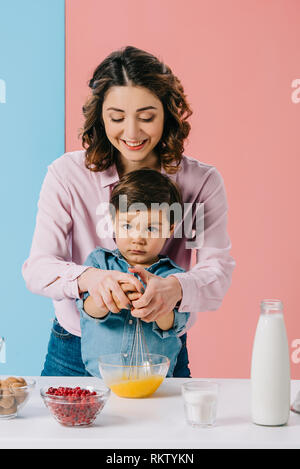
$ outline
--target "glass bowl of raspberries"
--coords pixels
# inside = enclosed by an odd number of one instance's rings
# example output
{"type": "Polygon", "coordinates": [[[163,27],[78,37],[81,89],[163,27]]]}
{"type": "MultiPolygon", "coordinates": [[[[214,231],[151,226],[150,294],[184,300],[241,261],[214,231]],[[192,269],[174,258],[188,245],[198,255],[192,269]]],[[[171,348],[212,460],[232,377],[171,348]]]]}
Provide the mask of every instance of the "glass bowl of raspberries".
{"type": "Polygon", "coordinates": [[[74,387],[61,387],[44,387],[40,389],[40,394],[46,406],[55,419],[61,424],[65,426],[88,426],[92,425],[96,418],[103,408],[110,395],[110,389],[104,386],[99,387],[87,386],[84,389],[78,386],[74,387]]]}

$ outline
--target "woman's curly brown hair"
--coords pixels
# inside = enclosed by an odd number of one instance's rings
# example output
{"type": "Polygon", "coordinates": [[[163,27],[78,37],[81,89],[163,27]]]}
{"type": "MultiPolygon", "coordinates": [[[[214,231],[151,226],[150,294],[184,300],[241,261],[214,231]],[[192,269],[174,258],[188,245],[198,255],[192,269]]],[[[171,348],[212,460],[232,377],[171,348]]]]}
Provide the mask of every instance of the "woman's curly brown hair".
{"type": "Polygon", "coordinates": [[[127,46],[111,53],[103,60],[95,70],[91,79],[88,84],[92,90],[92,94],[82,108],[85,120],[84,125],[79,134],[82,140],[82,145],[86,152],[85,166],[92,171],[103,171],[115,163],[118,151],[107,138],[102,117],[102,107],[105,95],[108,89],[113,86],[137,86],[146,88],[158,97],[162,103],[164,110],[164,128],[162,136],[154,150],[160,159],[161,164],[167,173],[176,173],[180,165],[184,148],[183,142],[188,136],[191,127],[187,120],[193,112],[188,103],[181,83],[168,66],[149,53],[131,46],[127,46]]]}

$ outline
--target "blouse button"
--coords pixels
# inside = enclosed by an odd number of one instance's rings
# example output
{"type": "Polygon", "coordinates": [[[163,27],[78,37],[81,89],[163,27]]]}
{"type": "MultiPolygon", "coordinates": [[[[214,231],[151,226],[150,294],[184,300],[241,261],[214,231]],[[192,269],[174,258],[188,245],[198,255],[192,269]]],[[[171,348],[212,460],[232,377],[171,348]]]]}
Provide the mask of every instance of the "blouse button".
{"type": "Polygon", "coordinates": [[[128,355],[129,354],[125,353],[122,355],[126,358],[128,355]]]}
{"type": "Polygon", "coordinates": [[[133,320],[130,319],[129,322],[130,326],[131,325],[133,324],[133,320]]]}

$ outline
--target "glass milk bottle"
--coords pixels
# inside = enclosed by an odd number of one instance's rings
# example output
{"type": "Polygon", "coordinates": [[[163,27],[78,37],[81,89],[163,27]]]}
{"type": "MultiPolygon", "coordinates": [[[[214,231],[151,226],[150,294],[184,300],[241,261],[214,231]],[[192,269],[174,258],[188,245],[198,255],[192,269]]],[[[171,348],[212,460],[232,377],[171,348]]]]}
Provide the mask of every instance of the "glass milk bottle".
{"type": "Polygon", "coordinates": [[[287,423],[289,417],[290,407],[290,367],[288,343],[283,314],[283,306],[281,300],[265,300],[261,302],[261,312],[257,326],[255,336],[252,355],[251,374],[251,404],[252,420],[255,424],[272,426],[283,425],[287,423]]]}

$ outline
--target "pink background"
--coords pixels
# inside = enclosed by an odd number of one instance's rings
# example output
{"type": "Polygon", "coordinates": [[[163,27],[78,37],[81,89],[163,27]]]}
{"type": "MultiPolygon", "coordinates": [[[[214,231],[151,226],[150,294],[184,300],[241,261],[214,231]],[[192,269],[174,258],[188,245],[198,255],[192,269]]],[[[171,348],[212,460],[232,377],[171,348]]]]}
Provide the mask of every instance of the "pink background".
{"type": "Polygon", "coordinates": [[[300,338],[300,319],[298,302],[299,230],[299,199],[300,191],[299,128],[300,106],[299,99],[291,99],[298,91],[292,88],[292,81],[300,78],[300,2],[296,0],[171,0],[117,0],[110,2],[95,0],[66,0],[66,151],[81,149],[81,143],[77,138],[78,129],[82,126],[81,108],[89,93],[87,83],[97,65],[112,51],[129,44],[150,52],[167,63],[182,82],[194,113],[191,119],[192,130],[185,148],[185,154],[217,167],[224,179],[229,204],[228,227],[232,243],[232,254],[237,263],[231,286],[220,309],[215,312],[201,312],[196,325],[190,331],[188,340],[192,377],[249,378],[253,339],[258,318],[260,301],[265,298],[280,298],[284,303],[286,323],[291,355],[292,378],[300,380],[300,364],[296,358],[295,340],[300,338]]]}

